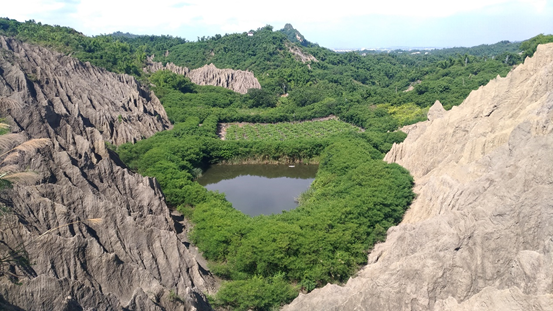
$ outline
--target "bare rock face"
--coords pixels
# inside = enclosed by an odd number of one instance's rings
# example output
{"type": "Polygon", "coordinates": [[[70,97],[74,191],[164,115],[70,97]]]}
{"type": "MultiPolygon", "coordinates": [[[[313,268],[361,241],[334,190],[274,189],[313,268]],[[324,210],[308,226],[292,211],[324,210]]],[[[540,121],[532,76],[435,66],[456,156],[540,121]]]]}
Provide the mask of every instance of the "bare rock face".
{"type": "Polygon", "coordinates": [[[218,86],[226,88],[242,94],[247,93],[248,89],[256,88],[261,90],[261,86],[255,77],[252,72],[239,70],[227,69],[218,69],[212,64],[206,65],[198,69],[191,70],[186,67],[182,67],[178,66],[173,63],[168,63],[164,66],[159,62],[153,62],[150,56],[148,66],[144,69],[148,72],[155,72],[161,70],[169,70],[176,74],[187,76],[194,83],[198,85],[207,85],[218,86]]]}
{"type": "Polygon", "coordinates": [[[430,121],[441,118],[445,115],[446,111],[439,100],[436,100],[435,102],[430,108],[427,114],[427,119],[430,121]]]}
{"type": "Polygon", "coordinates": [[[258,81],[254,76],[252,72],[246,71],[227,69],[218,69],[212,64],[196,69],[191,70],[188,76],[193,83],[200,85],[209,85],[220,86],[234,91],[243,94],[247,93],[248,89],[256,88],[261,90],[261,86],[258,81]]]}
{"type": "Polygon", "coordinates": [[[344,286],[330,285],[299,297],[283,310],[553,310],[553,44],[539,46],[535,56],[514,70],[505,78],[497,78],[484,87],[471,93],[461,105],[443,114],[437,103],[432,111],[440,111],[411,129],[406,140],[392,148],[384,160],[398,163],[410,170],[415,179],[417,197],[400,225],[389,229],[386,242],[375,246],[369,257],[369,264],[344,286]]]}
{"type": "Polygon", "coordinates": [[[290,53],[292,53],[296,59],[297,60],[302,62],[303,63],[314,62],[318,62],[318,60],[312,55],[303,51],[297,46],[289,44],[287,44],[290,53]]]}
{"type": "Polygon", "coordinates": [[[132,76],[113,74],[80,61],[8,38],[0,37],[0,102],[14,131],[27,140],[45,138],[48,144],[0,155],[2,166],[15,165],[19,171],[29,170],[38,173],[39,181],[27,185],[15,184],[13,189],[1,192],[0,198],[12,211],[0,219],[0,251],[3,256],[21,248],[27,252],[31,265],[17,263],[3,264],[0,279],[0,309],[31,310],[211,310],[202,292],[213,292],[214,278],[195,258],[196,250],[182,239],[182,228],[174,222],[156,180],[129,172],[113,152],[105,147],[105,140],[119,144],[147,137],[170,126],[163,108],[156,97],[137,83],[132,76]]]}

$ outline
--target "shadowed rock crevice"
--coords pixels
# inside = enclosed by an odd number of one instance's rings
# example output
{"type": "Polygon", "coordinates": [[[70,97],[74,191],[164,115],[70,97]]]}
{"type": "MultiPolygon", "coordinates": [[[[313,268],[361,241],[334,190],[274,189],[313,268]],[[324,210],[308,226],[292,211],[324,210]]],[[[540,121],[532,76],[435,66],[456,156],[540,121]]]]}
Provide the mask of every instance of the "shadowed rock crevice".
{"type": "Polygon", "coordinates": [[[0,36],[0,99],[17,103],[21,108],[9,109],[8,121],[12,124],[12,130],[21,133],[26,139],[47,138],[50,145],[14,154],[10,159],[2,158],[4,164],[17,165],[20,170],[30,170],[39,174],[38,181],[29,185],[17,184],[12,189],[1,194],[3,201],[9,202],[12,213],[0,221],[0,239],[13,246],[23,244],[36,274],[26,275],[23,267],[12,267],[22,285],[16,285],[5,275],[0,278],[0,306],[13,309],[40,310],[87,310],[93,308],[97,310],[210,310],[204,293],[216,290],[213,276],[195,260],[198,253],[191,253],[184,245],[186,232],[178,234],[158,184],[155,180],[132,173],[125,167],[114,153],[106,148],[105,141],[117,144],[135,141],[171,127],[166,115],[158,99],[130,76],[114,74],[60,54],[0,36]],[[170,291],[182,298],[177,304],[170,297],[170,291]]]}

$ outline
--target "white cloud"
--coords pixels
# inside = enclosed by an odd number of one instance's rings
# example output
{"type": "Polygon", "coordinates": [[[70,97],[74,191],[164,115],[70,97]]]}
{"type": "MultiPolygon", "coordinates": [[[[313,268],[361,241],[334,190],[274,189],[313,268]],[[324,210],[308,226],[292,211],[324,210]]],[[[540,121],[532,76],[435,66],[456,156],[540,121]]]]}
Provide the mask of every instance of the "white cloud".
{"type": "MultiPolygon", "coordinates": [[[[422,18],[442,17],[469,11],[477,11],[489,6],[512,2],[514,0],[467,0],[454,4],[450,2],[441,0],[361,2],[354,0],[341,0],[337,6],[335,1],[304,2],[288,0],[282,0],[278,2],[262,3],[258,1],[247,0],[225,1],[206,1],[190,0],[185,2],[177,0],[160,0],[146,6],[139,5],[135,2],[104,0],[83,0],[77,7],[77,11],[71,16],[81,23],[83,28],[93,33],[104,33],[122,29],[133,29],[142,30],[160,28],[170,31],[184,26],[216,26],[223,32],[238,32],[260,27],[266,24],[277,24],[289,21],[299,21],[303,24],[317,22],[332,22],[354,16],[361,16],[374,14],[385,15],[414,16],[422,18]]],[[[543,0],[521,0],[539,6],[543,0]]]]}
{"type": "MultiPolygon", "coordinates": [[[[194,18],[202,17],[204,23],[212,25],[224,25],[230,21],[231,27],[255,23],[263,23],[272,20],[285,20],[324,21],[355,16],[375,14],[426,17],[441,17],[463,12],[479,10],[487,6],[517,1],[513,0],[467,0],[455,3],[441,0],[399,1],[374,1],[360,2],[356,0],[343,0],[339,2],[326,0],[309,2],[292,0],[283,0],[276,2],[264,2],[249,0],[224,1],[220,0],[210,1],[188,0],[160,0],[148,3],[137,1],[91,0],[74,1],[46,0],[22,0],[1,6],[3,12],[14,18],[30,19],[38,13],[58,10],[67,5],[75,5],[77,10],[72,17],[80,19],[84,23],[92,27],[107,27],[111,25],[135,25],[141,27],[148,24],[155,25],[167,25],[171,27],[191,23],[194,18]]],[[[541,9],[545,7],[547,0],[517,0],[541,9]]]]}
{"type": "Polygon", "coordinates": [[[142,34],[169,34],[183,36],[208,35],[246,31],[270,24],[279,28],[289,21],[301,30],[308,29],[315,31],[322,25],[338,25],[349,19],[369,17],[373,15],[410,17],[420,19],[442,18],[461,14],[482,13],[500,15],[521,7],[531,8],[538,13],[547,9],[547,0],[468,0],[453,2],[440,0],[398,1],[389,0],[361,2],[357,0],[332,1],[327,0],[313,1],[282,0],[273,2],[246,0],[225,1],[219,0],[157,0],[153,2],[105,0],[20,0],[1,5],[3,15],[20,20],[34,19],[45,23],[71,26],[89,35],[108,33],[119,30],[142,34]]]}
{"type": "Polygon", "coordinates": [[[64,4],[54,0],[49,1],[39,0],[26,0],[18,2],[12,1],[2,4],[2,13],[0,13],[3,17],[7,17],[21,21],[28,20],[35,18],[35,16],[44,12],[49,12],[58,10],[63,8],[64,4]]]}
{"type": "Polygon", "coordinates": [[[540,13],[544,12],[547,6],[547,0],[520,0],[520,2],[531,6],[539,13],[540,13]]]}

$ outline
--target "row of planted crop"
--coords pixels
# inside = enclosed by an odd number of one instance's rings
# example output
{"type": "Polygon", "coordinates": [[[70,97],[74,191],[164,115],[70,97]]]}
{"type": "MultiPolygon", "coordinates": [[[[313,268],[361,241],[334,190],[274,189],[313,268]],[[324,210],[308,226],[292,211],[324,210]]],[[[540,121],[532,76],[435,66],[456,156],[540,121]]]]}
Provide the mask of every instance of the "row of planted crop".
{"type": "Polygon", "coordinates": [[[348,123],[337,120],[328,120],[324,121],[316,121],[296,123],[257,124],[230,124],[226,131],[225,140],[281,140],[307,138],[320,138],[342,132],[355,132],[360,131],[360,129],[348,123]]]}

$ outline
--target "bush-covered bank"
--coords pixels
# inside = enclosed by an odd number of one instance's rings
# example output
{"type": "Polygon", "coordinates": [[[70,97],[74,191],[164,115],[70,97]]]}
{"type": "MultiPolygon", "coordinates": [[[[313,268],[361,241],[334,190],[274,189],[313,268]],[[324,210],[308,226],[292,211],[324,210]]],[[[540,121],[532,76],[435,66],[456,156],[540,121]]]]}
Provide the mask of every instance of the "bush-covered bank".
{"type": "Polygon", "coordinates": [[[218,294],[213,297],[214,305],[231,307],[240,310],[251,308],[262,310],[290,301],[301,289],[308,291],[327,282],[343,282],[362,264],[366,262],[367,251],[376,242],[384,239],[387,228],[399,222],[413,195],[411,191],[412,181],[407,171],[394,164],[386,164],[381,159],[393,141],[398,141],[405,136],[398,133],[347,133],[324,140],[292,140],[280,142],[248,141],[223,141],[205,136],[179,136],[180,128],[161,133],[132,145],[123,145],[117,150],[124,161],[143,174],[157,177],[169,201],[194,222],[192,239],[211,263],[212,271],[226,280],[218,294]],[[250,217],[233,208],[223,195],[209,192],[193,180],[200,167],[243,157],[296,158],[300,155],[311,158],[319,157],[320,169],[310,190],[302,196],[300,208],[279,215],[250,217]]]}
{"type": "MultiPolygon", "coordinates": [[[[412,181],[408,173],[397,165],[384,163],[381,159],[394,143],[402,141],[406,135],[401,132],[387,132],[397,127],[397,122],[382,108],[343,102],[339,105],[313,104],[308,108],[317,116],[327,116],[333,112],[348,121],[368,128],[365,132],[345,131],[319,137],[289,135],[278,140],[242,140],[224,141],[217,138],[217,122],[222,119],[232,122],[251,120],[275,121],[280,114],[285,121],[295,118],[313,119],[312,113],[302,114],[303,108],[287,105],[285,100],[280,107],[258,109],[208,107],[195,99],[205,93],[218,96],[222,93],[195,86],[189,87],[186,79],[167,72],[158,72],[150,78],[156,82],[155,91],[175,123],[174,130],[158,133],[149,139],[118,147],[118,152],[125,163],[142,174],[157,177],[169,203],[185,214],[195,224],[191,237],[210,262],[211,270],[225,280],[219,292],[211,299],[214,305],[243,310],[249,309],[264,310],[288,302],[298,294],[299,290],[309,291],[328,282],[342,282],[352,275],[360,265],[366,262],[367,251],[376,242],[384,239],[387,228],[399,222],[413,195],[411,191],[412,181]],[[209,165],[220,163],[293,163],[307,161],[320,163],[319,171],[311,189],[302,195],[300,208],[277,215],[250,217],[233,208],[223,195],[207,191],[194,180],[209,165]]],[[[240,95],[232,94],[236,98],[235,104],[241,102],[240,95]]]]}
{"type": "Polygon", "coordinates": [[[276,215],[251,218],[234,209],[229,203],[216,196],[211,197],[194,207],[182,206],[178,209],[189,215],[195,225],[192,235],[193,240],[203,252],[205,257],[213,262],[211,267],[213,272],[228,280],[214,298],[214,305],[229,306],[243,310],[250,308],[263,309],[263,300],[253,299],[244,306],[243,296],[235,294],[243,288],[255,288],[261,281],[264,285],[255,292],[265,291],[259,297],[281,297],[273,299],[272,306],[284,303],[282,292],[290,293],[292,285],[277,289],[269,286],[275,277],[283,278],[307,291],[330,282],[343,282],[355,272],[359,265],[366,263],[367,252],[377,241],[384,241],[388,227],[398,223],[413,197],[412,180],[407,171],[394,164],[387,164],[381,160],[381,153],[358,137],[350,137],[327,146],[323,153],[319,170],[310,191],[302,197],[302,203],[297,209],[276,215]]]}

